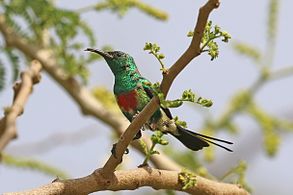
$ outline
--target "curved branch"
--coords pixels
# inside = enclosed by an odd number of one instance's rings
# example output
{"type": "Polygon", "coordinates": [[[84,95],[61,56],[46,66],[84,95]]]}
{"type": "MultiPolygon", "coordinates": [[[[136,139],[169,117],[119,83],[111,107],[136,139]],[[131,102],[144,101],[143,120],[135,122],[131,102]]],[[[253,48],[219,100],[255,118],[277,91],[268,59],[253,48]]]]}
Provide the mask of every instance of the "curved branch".
{"type": "Polygon", "coordinates": [[[29,69],[21,73],[21,80],[20,82],[16,82],[13,87],[14,91],[14,96],[12,105],[7,111],[4,116],[0,121],[0,151],[2,151],[5,147],[12,139],[16,138],[17,134],[16,125],[16,121],[17,117],[23,113],[24,107],[28,99],[28,98],[32,91],[33,85],[39,82],[40,80],[40,76],[41,66],[39,62],[35,60],[33,60],[29,69]]]}
{"type": "Polygon", "coordinates": [[[149,167],[144,167],[131,170],[120,170],[113,173],[106,180],[103,176],[100,168],[90,175],[79,179],[63,180],[62,181],[58,180],[44,186],[24,192],[4,193],[4,195],[28,195],[35,194],[58,195],[71,195],[73,194],[86,195],[93,192],[108,190],[114,191],[123,190],[134,190],[144,186],[148,186],[154,189],[169,189],[183,191],[195,195],[205,195],[212,194],[231,195],[229,194],[245,195],[249,194],[245,190],[236,185],[231,184],[221,183],[214,181],[208,180],[199,176],[196,177],[196,186],[183,190],[180,180],[178,179],[179,173],[178,171],[170,171],[154,169],[149,167]]]}

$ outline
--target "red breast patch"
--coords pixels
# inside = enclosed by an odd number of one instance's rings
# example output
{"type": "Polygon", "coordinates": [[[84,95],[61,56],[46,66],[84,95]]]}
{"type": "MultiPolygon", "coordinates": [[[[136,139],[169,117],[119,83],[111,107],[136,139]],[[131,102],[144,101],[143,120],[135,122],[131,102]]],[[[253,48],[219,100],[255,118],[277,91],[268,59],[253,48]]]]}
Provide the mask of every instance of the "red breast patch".
{"type": "Polygon", "coordinates": [[[121,109],[125,111],[130,112],[136,110],[137,104],[137,94],[135,90],[132,90],[132,91],[118,95],[117,96],[117,102],[121,109]]]}

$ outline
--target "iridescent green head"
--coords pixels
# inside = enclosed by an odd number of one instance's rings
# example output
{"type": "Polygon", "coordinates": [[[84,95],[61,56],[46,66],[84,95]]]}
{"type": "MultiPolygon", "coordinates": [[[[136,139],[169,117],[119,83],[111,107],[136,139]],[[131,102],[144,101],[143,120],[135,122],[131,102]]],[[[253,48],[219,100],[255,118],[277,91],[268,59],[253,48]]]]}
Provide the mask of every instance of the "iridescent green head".
{"type": "Polygon", "coordinates": [[[137,68],[133,58],[130,55],[120,51],[113,51],[107,52],[95,49],[88,48],[84,51],[88,51],[96,53],[100,55],[104,58],[115,76],[117,76],[121,74],[123,74],[130,71],[136,70],[137,68]]]}

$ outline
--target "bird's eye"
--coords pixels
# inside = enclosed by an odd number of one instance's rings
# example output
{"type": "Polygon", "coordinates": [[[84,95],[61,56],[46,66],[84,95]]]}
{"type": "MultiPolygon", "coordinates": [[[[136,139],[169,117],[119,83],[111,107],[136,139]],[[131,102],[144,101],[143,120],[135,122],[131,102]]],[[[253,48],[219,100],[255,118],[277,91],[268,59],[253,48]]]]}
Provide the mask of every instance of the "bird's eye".
{"type": "Polygon", "coordinates": [[[122,53],[116,53],[116,57],[121,57],[122,55],[122,53]]]}

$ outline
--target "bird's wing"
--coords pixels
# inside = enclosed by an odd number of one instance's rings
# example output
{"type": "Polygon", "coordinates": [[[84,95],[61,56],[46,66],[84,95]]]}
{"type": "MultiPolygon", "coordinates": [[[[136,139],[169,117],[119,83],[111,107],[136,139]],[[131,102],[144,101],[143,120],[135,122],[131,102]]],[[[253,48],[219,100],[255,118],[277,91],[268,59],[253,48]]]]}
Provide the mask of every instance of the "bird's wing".
{"type": "MultiPolygon", "coordinates": [[[[146,93],[150,99],[152,99],[154,95],[153,89],[149,87],[143,86],[143,88],[146,93]]],[[[161,109],[164,111],[168,118],[173,119],[172,115],[169,109],[167,108],[163,108],[161,105],[161,109]]]]}

